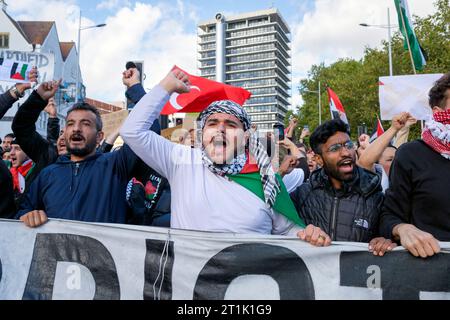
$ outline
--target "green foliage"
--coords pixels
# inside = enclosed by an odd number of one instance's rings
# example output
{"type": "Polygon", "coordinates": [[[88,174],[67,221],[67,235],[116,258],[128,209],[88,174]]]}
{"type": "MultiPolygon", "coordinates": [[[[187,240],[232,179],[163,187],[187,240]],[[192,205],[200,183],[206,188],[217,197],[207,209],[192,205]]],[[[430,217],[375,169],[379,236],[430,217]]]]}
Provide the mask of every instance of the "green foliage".
{"type": "MultiPolygon", "coordinates": [[[[366,48],[363,58],[358,61],[351,59],[341,59],[327,67],[323,64],[313,65],[308,73],[308,78],[300,81],[299,86],[304,102],[302,106],[297,106],[296,113],[299,120],[299,128],[308,123],[312,131],[318,126],[318,94],[310,91],[318,91],[318,85],[320,80],[321,86],[322,122],[331,119],[328,103],[328,96],[326,92],[326,84],[336,92],[344,106],[351,126],[352,136],[356,137],[358,125],[366,124],[370,132],[374,128],[377,115],[379,115],[378,85],[379,77],[389,75],[388,50],[388,44],[385,40],[381,49],[366,48]]],[[[435,3],[436,13],[424,18],[415,17],[415,31],[420,43],[427,55],[427,65],[421,73],[445,73],[450,71],[450,0],[437,0],[435,3]]],[[[394,70],[394,75],[402,75],[413,74],[409,53],[403,49],[403,38],[398,31],[392,38],[392,49],[394,70]]],[[[420,134],[420,124],[412,128],[410,139],[418,138],[420,134]]],[[[386,120],[383,124],[386,130],[389,126],[390,122],[386,120]]]]}

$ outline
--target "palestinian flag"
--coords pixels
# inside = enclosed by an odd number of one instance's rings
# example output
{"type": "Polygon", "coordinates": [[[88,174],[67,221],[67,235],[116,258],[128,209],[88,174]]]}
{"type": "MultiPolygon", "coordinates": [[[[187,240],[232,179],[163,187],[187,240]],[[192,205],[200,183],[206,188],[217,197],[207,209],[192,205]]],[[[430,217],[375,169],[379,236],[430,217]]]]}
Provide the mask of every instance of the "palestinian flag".
{"type": "Polygon", "coordinates": [[[376,125],[376,126],[373,133],[372,134],[369,141],[370,141],[371,144],[374,141],[383,134],[385,130],[384,129],[379,118],[377,118],[376,125]]]}
{"type": "Polygon", "coordinates": [[[20,80],[25,80],[28,67],[28,64],[24,64],[18,65],[20,64],[16,62],[12,64],[10,75],[11,79],[20,80]]]}
{"type": "Polygon", "coordinates": [[[349,124],[344,108],[337,95],[331,88],[327,87],[327,93],[328,91],[330,110],[332,119],[340,119],[346,123],[348,126],[349,124]]]}
{"type": "MultiPolygon", "coordinates": [[[[240,174],[234,175],[226,175],[229,179],[239,184],[259,197],[264,202],[265,200],[261,177],[258,166],[255,164],[250,164],[250,157],[247,157],[247,162],[240,174]]],[[[280,175],[276,173],[276,178],[280,184],[280,191],[277,195],[273,208],[276,212],[285,216],[285,217],[299,226],[305,228],[306,226],[303,220],[299,216],[280,175]]],[[[253,160],[252,163],[256,163],[253,160]]]]}
{"type": "Polygon", "coordinates": [[[406,51],[410,48],[416,70],[423,70],[423,68],[426,64],[426,60],[424,51],[420,45],[414,30],[411,17],[407,0],[394,0],[397,12],[400,30],[403,35],[405,39],[404,46],[406,51]],[[409,40],[409,46],[407,45],[409,40]]]}

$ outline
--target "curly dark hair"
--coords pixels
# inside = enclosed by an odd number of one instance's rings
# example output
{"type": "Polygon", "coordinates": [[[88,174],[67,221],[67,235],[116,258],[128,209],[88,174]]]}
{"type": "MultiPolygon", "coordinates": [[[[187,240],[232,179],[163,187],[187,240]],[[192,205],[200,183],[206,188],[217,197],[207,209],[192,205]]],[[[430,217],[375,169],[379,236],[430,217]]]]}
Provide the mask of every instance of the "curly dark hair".
{"type": "Polygon", "coordinates": [[[321,125],[315,129],[310,138],[310,143],[311,147],[316,154],[321,154],[321,146],[326,143],[331,136],[338,132],[342,132],[346,133],[350,135],[349,127],[346,123],[339,119],[336,119],[325,122],[321,125]]]}
{"type": "Polygon", "coordinates": [[[434,106],[443,107],[446,99],[446,93],[449,88],[450,90],[450,72],[448,72],[438,80],[435,82],[434,86],[430,89],[429,94],[429,104],[431,108],[436,107],[434,106]]]}

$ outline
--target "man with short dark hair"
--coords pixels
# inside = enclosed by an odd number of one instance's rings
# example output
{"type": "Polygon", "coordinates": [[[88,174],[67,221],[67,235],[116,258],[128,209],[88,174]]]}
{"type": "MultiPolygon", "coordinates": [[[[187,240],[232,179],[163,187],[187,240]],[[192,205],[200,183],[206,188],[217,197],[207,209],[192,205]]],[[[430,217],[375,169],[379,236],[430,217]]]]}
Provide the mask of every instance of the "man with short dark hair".
{"type": "Polygon", "coordinates": [[[3,151],[8,151],[8,153],[11,149],[11,142],[15,139],[15,135],[13,133],[9,133],[5,135],[3,140],[2,143],[2,147],[3,151]]]}
{"type": "MultiPolygon", "coordinates": [[[[96,108],[86,103],[77,103],[69,110],[66,117],[66,126],[64,130],[64,137],[68,154],[59,157],[55,163],[44,169],[33,183],[23,202],[18,216],[27,226],[36,227],[46,222],[48,217],[93,222],[126,223],[126,187],[137,159],[136,155],[125,144],[119,151],[110,153],[100,153],[96,151],[96,147],[103,138],[101,115],[96,108]]],[[[51,90],[47,90],[41,97],[46,100],[51,96],[51,90]]]]}
{"type": "Polygon", "coordinates": [[[328,233],[333,241],[370,242],[369,249],[376,255],[383,255],[387,250],[391,250],[396,245],[389,240],[378,237],[379,216],[383,199],[381,184],[381,178],[376,174],[361,168],[355,164],[356,158],[354,144],[350,139],[348,126],[341,120],[332,120],[324,123],[314,131],[310,138],[311,147],[323,163],[323,167],[311,174],[310,180],[299,187],[290,195],[301,218],[308,224],[313,224],[328,233]]]}
{"type": "Polygon", "coordinates": [[[436,82],[429,93],[429,103],[433,113],[433,119],[427,122],[421,139],[402,145],[398,150],[391,167],[390,180],[390,187],[387,191],[381,219],[381,230],[385,236],[400,242],[411,254],[425,258],[440,252],[440,247],[438,241],[450,241],[450,198],[448,194],[450,186],[450,73],[447,73],[436,82]]]}

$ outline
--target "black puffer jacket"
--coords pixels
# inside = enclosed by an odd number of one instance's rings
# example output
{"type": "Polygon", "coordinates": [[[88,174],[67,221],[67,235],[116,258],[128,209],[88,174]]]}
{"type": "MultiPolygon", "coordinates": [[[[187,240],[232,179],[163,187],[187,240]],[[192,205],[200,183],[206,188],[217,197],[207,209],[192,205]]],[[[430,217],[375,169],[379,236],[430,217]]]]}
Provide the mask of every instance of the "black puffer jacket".
{"type": "Polygon", "coordinates": [[[376,174],[356,166],[354,178],[351,182],[345,183],[343,189],[336,191],[332,186],[331,182],[323,169],[319,169],[312,173],[310,180],[299,187],[291,195],[292,199],[299,215],[307,225],[312,224],[319,227],[330,235],[333,241],[368,242],[379,235],[379,220],[383,197],[381,185],[381,178],[376,174]]]}

